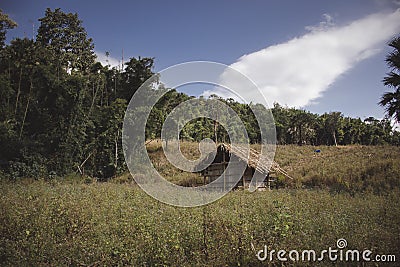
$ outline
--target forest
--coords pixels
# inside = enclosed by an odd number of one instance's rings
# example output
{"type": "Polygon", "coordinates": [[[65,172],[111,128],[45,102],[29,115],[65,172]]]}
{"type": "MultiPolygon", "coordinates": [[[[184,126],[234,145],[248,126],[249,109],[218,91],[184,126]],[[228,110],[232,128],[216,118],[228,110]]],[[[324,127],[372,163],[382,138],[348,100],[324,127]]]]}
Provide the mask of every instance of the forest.
{"type": "MultiPolygon", "coordinates": [[[[162,147],[161,130],[164,122],[173,109],[187,100],[222,101],[238,114],[246,129],[252,149],[260,149],[260,130],[272,125],[259,125],[252,110],[270,111],[274,117],[276,133],[276,161],[293,179],[274,173],[274,187],[250,193],[246,190],[233,190],[224,197],[210,204],[192,208],[178,207],[166,204],[151,197],[134,181],[136,175],[149,178],[141,173],[129,173],[124,159],[123,122],[131,98],[142,84],[154,74],[155,59],[148,57],[130,58],[123,66],[116,67],[98,62],[93,43],[77,14],[66,13],[59,9],[47,9],[33,38],[17,38],[7,41],[7,32],[18,25],[0,9],[0,266],[339,266],[378,266],[374,256],[385,256],[387,266],[398,266],[400,242],[400,132],[392,128],[392,121],[400,121],[400,36],[388,44],[395,50],[386,57],[390,71],[381,84],[395,90],[384,93],[376,102],[385,107],[388,116],[382,119],[371,117],[365,119],[348,117],[339,111],[319,114],[275,103],[267,109],[256,103],[243,103],[213,95],[207,98],[189,95],[170,88],[159,88],[166,92],[151,110],[145,129],[146,149],[155,169],[169,181],[177,185],[189,187],[204,185],[204,180],[198,173],[184,172],[169,162],[162,147]],[[294,249],[324,251],[339,248],[338,242],[345,240],[348,251],[371,249],[371,262],[355,259],[350,262],[309,259],[305,261],[258,260],[257,253],[264,248],[290,251],[294,249]]],[[[227,132],[216,120],[197,118],[184,125],[179,135],[181,152],[189,159],[198,159],[199,153],[198,142],[208,137],[218,142],[230,142],[227,132]]],[[[152,98],[156,92],[149,89],[147,97],[152,98]]]]}
{"type": "MultiPolygon", "coordinates": [[[[121,142],[121,130],[124,113],[131,98],[141,84],[153,75],[154,58],[131,58],[121,67],[104,66],[96,60],[93,40],[89,38],[77,14],[65,13],[59,9],[47,9],[34,38],[16,38],[5,44],[7,30],[17,27],[17,23],[13,21],[5,14],[1,12],[0,51],[0,148],[0,170],[2,175],[14,179],[21,177],[52,177],[61,176],[73,172],[79,172],[103,179],[113,177],[126,171],[121,142]]],[[[340,112],[314,114],[302,109],[286,107],[274,102],[271,110],[275,120],[277,144],[320,145],[400,145],[400,133],[392,129],[389,117],[381,120],[371,117],[365,119],[346,117],[340,112]]],[[[146,138],[150,140],[160,138],[161,127],[168,113],[180,103],[195,97],[170,89],[152,110],[146,126],[146,138]]],[[[217,136],[222,141],[227,140],[226,133],[222,126],[209,119],[199,118],[186,124],[179,136],[184,140],[196,141],[217,136]]],[[[251,143],[260,143],[259,126],[250,108],[260,104],[246,104],[212,95],[210,99],[217,99],[225,103],[236,112],[244,123],[251,143]]]]}

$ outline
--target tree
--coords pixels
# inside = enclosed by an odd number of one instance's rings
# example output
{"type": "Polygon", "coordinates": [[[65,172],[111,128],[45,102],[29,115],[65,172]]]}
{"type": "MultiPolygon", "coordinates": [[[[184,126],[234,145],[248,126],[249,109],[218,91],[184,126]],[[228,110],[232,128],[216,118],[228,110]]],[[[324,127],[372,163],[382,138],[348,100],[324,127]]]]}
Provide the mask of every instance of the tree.
{"type": "Polygon", "coordinates": [[[308,143],[312,143],[314,135],[313,124],[315,119],[313,115],[309,112],[307,112],[303,110],[292,109],[290,118],[291,120],[290,124],[291,126],[290,131],[291,131],[293,135],[292,137],[293,143],[296,143],[300,145],[308,143]]]}
{"type": "MultiPolygon", "coordinates": [[[[7,135],[3,135],[0,145],[2,148],[9,147],[11,149],[3,149],[2,154],[5,160],[15,160],[15,158],[20,156],[19,149],[22,148],[28,150],[34,146],[32,149],[38,151],[41,143],[39,136],[46,131],[46,127],[42,124],[43,120],[43,114],[49,115],[49,109],[42,113],[41,107],[44,102],[45,95],[49,95],[50,88],[49,83],[48,74],[52,69],[47,57],[47,53],[31,39],[17,39],[11,41],[2,51],[3,58],[0,63],[0,121],[7,130],[7,135]]],[[[51,133],[41,140],[48,144],[51,139],[51,133]]]]}
{"type": "Polygon", "coordinates": [[[318,128],[317,132],[317,136],[318,142],[316,143],[327,145],[333,145],[337,146],[338,144],[342,144],[343,136],[344,135],[343,130],[343,117],[341,112],[332,112],[328,113],[325,113],[319,117],[318,122],[316,127],[318,128]]]}
{"type": "Polygon", "coordinates": [[[87,38],[87,33],[82,25],[82,21],[78,19],[78,15],[76,14],[62,12],[59,8],[53,11],[48,7],[45,13],[45,17],[39,19],[40,23],[36,40],[39,43],[48,49],[58,61],[58,72],[62,67],[69,72],[80,71],[84,73],[88,72],[89,68],[93,65],[95,60],[94,47],[91,38],[87,38]]]}
{"type": "Polygon", "coordinates": [[[123,79],[121,87],[120,92],[118,92],[119,97],[124,99],[129,102],[133,95],[140,86],[148,79],[154,74],[152,71],[154,60],[153,58],[144,58],[138,57],[138,59],[132,57],[129,62],[125,63],[126,66],[124,71],[122,74],[122,79],[123,79]]]}
{"type": "Polygon", "coordinates": [[[6,37],[7,30],[15,28],[17,25],[17,23],[11,19],[10,19],[8,15],[3,13],[3,12],[0,8],[0,48],[2,48],[4,46],[6,37]]]}
{"type": "Polygon", "coordinates": [[[385,107],[387,115],[394,118],[398,122],[400,122],[400,35],[392,40],[388,45],[395,49],[386,57],[386,61],[391,70],[383,80],[384,85],[394,89],[394,92],[387,92],[383,94],[379,103],[380,105],[385,107]]]}
{"type": "Polygon", "coordinates": [[[275,102],[273,107],[271,110],[274,117],[276,129],[276,135],[277,143],[280,144],[286,144],[288,140],[287,139],[287,134],[289,131],[288,126],[289,128],[289,112],[287,108],[283,107],[277,103],[275,102]]]}
{"type": "Polygon", "coordinates": [[[127,102],[123,99],[117,99],[108,106],[101,107],[96,114],[98,115],[94,117],[93,135],[88,138],[88,148],[85,157],[90,157],[93,159],[85,165],[90,168],[92,174],[100,178],[108,178],[114,176],[117,172],[123,168],[123,155],[121,143],[122,143],[122,124],[125,111],[127,107],[127,102]]]}

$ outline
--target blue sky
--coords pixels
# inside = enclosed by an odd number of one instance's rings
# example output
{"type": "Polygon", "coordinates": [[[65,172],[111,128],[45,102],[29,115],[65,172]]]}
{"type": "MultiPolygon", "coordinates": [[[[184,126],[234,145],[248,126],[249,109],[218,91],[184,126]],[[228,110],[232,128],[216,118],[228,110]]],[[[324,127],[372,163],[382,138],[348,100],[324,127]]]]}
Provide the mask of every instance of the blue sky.
{"type": "MultiPolygon", "coordinates": [[[[155,57],[155,72],[178,63],[196,60],[208,60],[222,63],[236,67],[250,77],[260,86],[270,103],[277,101],[284,105],[301,107],[316,113],[340,111],[349,116],[365,118],[371,116],[383,118],[383,109],[376,104],[383,92],[389,90],[383,86],[381,81],[388,71],[384,59],[390,49],[386,44],[394,34],[400,33],[399,4],[391,0],[327,1],[312,0],[298,1],[257,1],[111,1],[103,2],[99,1],[55,0],[48,1],[38,0],[33,1],[3,0],[0,8],[19,24],[18,28],[9,32],[9,39],[16,37],[32,37],[32,22],[38,28],[38,18],[43,17],[46,7],[55,8],[59,7],[66,12],[78,13],[89,36],[93,38],[96,52],[100,57],[104,57],[105,51],[109,51],[116,65],[121,58],[123,48],[125,61],[130,57],[155,57]],[[307,61],[312,62],[314,68],[306,66],[307,61]],[[285,54],[286,49],[293,52],[285,54]],[[359,41],[363,46],[355,45],[359,41]]],[[[200,93],[189,88],[186,93],[193,94],[200,93]]]]}

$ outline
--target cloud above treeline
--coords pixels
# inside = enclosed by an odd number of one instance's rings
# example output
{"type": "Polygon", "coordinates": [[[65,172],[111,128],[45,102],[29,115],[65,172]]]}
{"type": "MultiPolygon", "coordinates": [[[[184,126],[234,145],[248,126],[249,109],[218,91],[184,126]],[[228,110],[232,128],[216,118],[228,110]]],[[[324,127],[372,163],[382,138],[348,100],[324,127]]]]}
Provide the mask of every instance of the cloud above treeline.
{"type": "MultiPolygon", "coordinates": [[[[323,14],[324,21],[314,26],[306,26],[306,34],[280,44],[274,45],[253,53],[242,56],[230,66],[248,76],[259,88],[264,95],[269,104],[276,102],[290,106],[301,107],[311,103],[322,95],[340,76],[353,67],[359,62],[372,56],[379,52],[392,37],[400,32],[400,9],[389,13],[376,13],[351,22],[343,26],[336,26],[331,15],[323,14]]],[[[229,71],[220,76],[222,82],[229,85],[246,101],[261,102],[253,98],[254,92],[240,87],[240,82],[229,76],[229,71]]],[[[232,97],[238,99],[225,90],[218,88],[204,92],[205,97],[214,94],[226,97],[232,97]]]]}
{"type": "Polygon", "coordinates": [[[121,61],[115,58],[110,55],[109,54],[108,58],[105,52],[104,53],[96,51],[95,52],[97,59],[95,59],[103,65],[103,66],[107,66],[108,65],[111,67],[120,67],[121,63],[121,61]]]}

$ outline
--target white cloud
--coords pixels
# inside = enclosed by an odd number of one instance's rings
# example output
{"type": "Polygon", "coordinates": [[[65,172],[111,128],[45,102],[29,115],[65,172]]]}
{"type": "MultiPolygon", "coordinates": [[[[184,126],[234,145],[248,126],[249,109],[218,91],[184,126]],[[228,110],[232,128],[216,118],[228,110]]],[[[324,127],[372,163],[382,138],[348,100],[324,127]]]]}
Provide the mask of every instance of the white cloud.
{"type": "Polygon", "coordinates": [[[324,21],[320,22],[319,25],[315,26],[306,26],[305,29],[312,32],[320,31],[328,29],[330,27],[334,26],[334,24],[333,17],[330,15],[325,13],[325,14],[322,15],[323,19],[324,17],[324,21]]]}
{"type": "Polygon", "coordinates": [[[105,51],[104,53],[102,52],[95,51],[96,57],[97,57],[97,61],[101,63],[104,66],[110,65],[112,67],[116,67],[120,66],[121,63],[120,60],[117,59],[110,56],[110,54],[107,58],[105,51]]]}
{"type": "MultiPolygon", "coordinates": [[[[274,45],[253,53],[243,56],[230,66],[248,76],[260,89],[270,104],[274,102],[291,106],[303,107],[319,97],[339,77],[360,61],[370,57],[379,52],[390,38],[400,32],[400,9],[391,13],[376,13],[354,21],[344,26],[335,26],[330,15],[324,14],[325,21],[316,26],[307,26],[305,35],[292,39],[285,43],[274,45]]],[[[220,77],[223,82],[230,85],[241,96],[247,101],[259,102],[251,90],[244,88],[226,72],[220,77]]],[[[214,93],[224,97],[234,97],[226,91],[217,88],[203,93],[206,96],[214,93]]]]}

